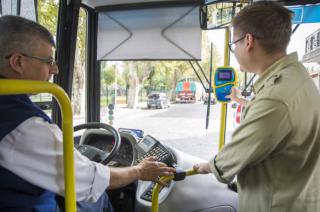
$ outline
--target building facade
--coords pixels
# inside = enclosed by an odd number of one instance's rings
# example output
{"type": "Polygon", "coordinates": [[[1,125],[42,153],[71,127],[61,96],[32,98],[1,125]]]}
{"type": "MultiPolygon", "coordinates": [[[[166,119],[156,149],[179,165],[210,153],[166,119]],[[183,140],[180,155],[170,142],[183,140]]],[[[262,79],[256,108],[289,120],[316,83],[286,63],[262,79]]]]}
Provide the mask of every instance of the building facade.
{"type": "MultiPolygon", "coordinates": [[[[305,54],[303,57],[302,62],[305,63],[318,63],[316,64],[320,65],[320,29],[318,29],[318,30],[314,32],[306,38],[305,49],[305,54]]],[[[316,68],[313,68],[309,69],[309,71],[310,75],[315,83],[319,89],[320,91],[320,69],[318,65],[316,68]]]]}

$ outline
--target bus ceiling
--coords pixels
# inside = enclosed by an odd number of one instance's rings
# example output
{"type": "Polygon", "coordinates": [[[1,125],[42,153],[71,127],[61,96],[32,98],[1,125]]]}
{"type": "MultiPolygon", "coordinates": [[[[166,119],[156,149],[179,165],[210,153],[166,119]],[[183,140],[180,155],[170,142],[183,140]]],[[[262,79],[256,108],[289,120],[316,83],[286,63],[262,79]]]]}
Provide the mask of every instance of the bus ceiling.
{"type": "Polygon", "coordinates": [[[171,6],[196,4],[198,5],[202,4],[205,0],[82,0],[82,4],[83,4],[89,7],[100,10],[113,10],[126,9],[139,8],[154,7],[171,6]]]}

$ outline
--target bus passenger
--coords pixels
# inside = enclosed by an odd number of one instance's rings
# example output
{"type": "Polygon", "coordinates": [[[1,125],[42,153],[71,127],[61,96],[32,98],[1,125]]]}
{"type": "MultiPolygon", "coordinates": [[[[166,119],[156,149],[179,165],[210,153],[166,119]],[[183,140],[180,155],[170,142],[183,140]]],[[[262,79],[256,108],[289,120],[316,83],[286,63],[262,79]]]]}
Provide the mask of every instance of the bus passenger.
{"type": "MultiPolygon", "coordinates": [[[[48,116],[32,103],[28,95],[0,95],[0,177],[1,181],[0,190],[0,211],[56,211],[55,194],[64,196],[63,150],[62,133],[58,126],[54,124],[48,116]]],[[[48,81],[53,75],[58,74],[58,68],[53,57],[54,39],[47,29],[32,21],[16,16],[2,16],[0,20],[0,77],[8,79],[18,79],[48,81]]],[[[75,149],[74,153],[76,186],[76,195],[78,203],[78,211],[113,211],[105,191],[107,189],[119,188],[138,180],[157,181],[159,176],[171,176],[175,170],[158,161],[154,158],[147,158],[136,166],[124,168],[111,168],[89,160],[75,149]]]]}
{"type": "Polygon", "coordinates": [[[246,105],[240,125],[233,133],[231,142],[224,146],[220,152],[208,162],[194,165],[194,169],[201,173],[213,173],[220,182],[229,183],[237,176],[240,212],[313,212],[320,211],[320,111],[320,96],[318,91],[304,67],[298,60],[297,53],[286,54],[286,50],[291,36],[291,23],[292,13],[284,7],[272,1],[258,1],[246,7],[236,15],[232,21],[234,40],[229,46],[240,65],[241,70],[257,74],[259,78],[254,84],[254,90],[255,96],[246,105]]]}

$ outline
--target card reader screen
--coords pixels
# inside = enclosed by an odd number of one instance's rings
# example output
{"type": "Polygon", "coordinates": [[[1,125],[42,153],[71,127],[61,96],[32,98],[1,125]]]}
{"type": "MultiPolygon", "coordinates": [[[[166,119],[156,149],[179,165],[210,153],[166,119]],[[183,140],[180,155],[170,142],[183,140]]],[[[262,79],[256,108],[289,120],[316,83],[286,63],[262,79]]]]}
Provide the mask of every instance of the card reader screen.
{"type": "Polygon", "coordinates": [[[221,70],[223,71],[219,71],[218,76],[218,80],[221,81],[231,81],[232,79],[232,71],[230,70],[221,70]]]}
{"type": "Polygon", "coordinates": [[[146,152],[148,152],[156,143],[157,142],[153,139],[151,138],[153,137],[145,136],[139,143],[138,145],[146,152]]]}

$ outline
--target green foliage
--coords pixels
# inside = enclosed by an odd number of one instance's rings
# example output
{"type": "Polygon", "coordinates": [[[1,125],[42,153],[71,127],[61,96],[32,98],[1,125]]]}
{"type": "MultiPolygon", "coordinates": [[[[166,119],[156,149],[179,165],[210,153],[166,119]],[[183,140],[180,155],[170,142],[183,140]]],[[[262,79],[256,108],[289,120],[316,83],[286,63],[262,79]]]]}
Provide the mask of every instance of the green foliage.
{"type": "Polygon", "coordinates": [[[120,87],[124,88],[127,86],[128,78],[128,71],[127,69],[123,69],[123,62],[112,62],[102,61],[101,64],[101,80],[102,86],[108,86],[116,82],[120,87]],[[117,73],[117,78],[116,76],[117,73]],[[117,83],[116,81],[117,79],[117,83]]]}
{"type": "Polygon", "coordinates": [[[115,74],[116,70],[115,65],[111,65],[113,66],[107,66],[102,72],[102,77],[104,81],[104,82],[106,85],[110,85],[115,82],[115,74]]]}
{"type": "Polygon", "coordinates": [[[58,15],[58,1],[54,0],[38,0],[38,22],[42,25],[44,26],[50,31],[52,35],[56,36],[57,29],[58,15]]]}
{"type": "Polygon", "coordinates": [[[127,88],[128,85],[129,77],[129,68],[127,64],[127,62],[123,62],[124,66],[124,70],[122,72],[121,77],[124,82],[127,88]]]}
{"type": "Polygon", "coordinates": [[[149,86],[154,87],[167,87],[166,78],[166,72],[161,70],[158,69],[161,69],[161,68],[153,70],[153,73],[146,84],[147,84],[148,82],[149,86]]]}
{"type": "Polygon", "coordinates": [[[174,90],[176,85],[177,81],[186,77],[192,78],[196,78],[196,77],[191,67],[188,62],[182,61],[155,61],[153,62],[152,63],[152,70],[149,74],[149,75],[148,79],[144,82],[144,87],[148,88],[149,91],[161,91],[166,92],[172,90],[174,90]]]}
{"type": "MultiPolygon", "coordinates": [[[[58,17],[59,1],[57,0],[38,0],[38,21],[39,23],[47,28],[53,36],[56,36],[57,30],[58,17]]],[[[81,59],[82,58],[84,58],[85,51],[86,45],[85,38],[86,40],[86,30],[87,28],[86,23],[87,23],[85,10],[81,9],[79,15],[78,26],[77,47],[79,50],[81,59]]]]}

